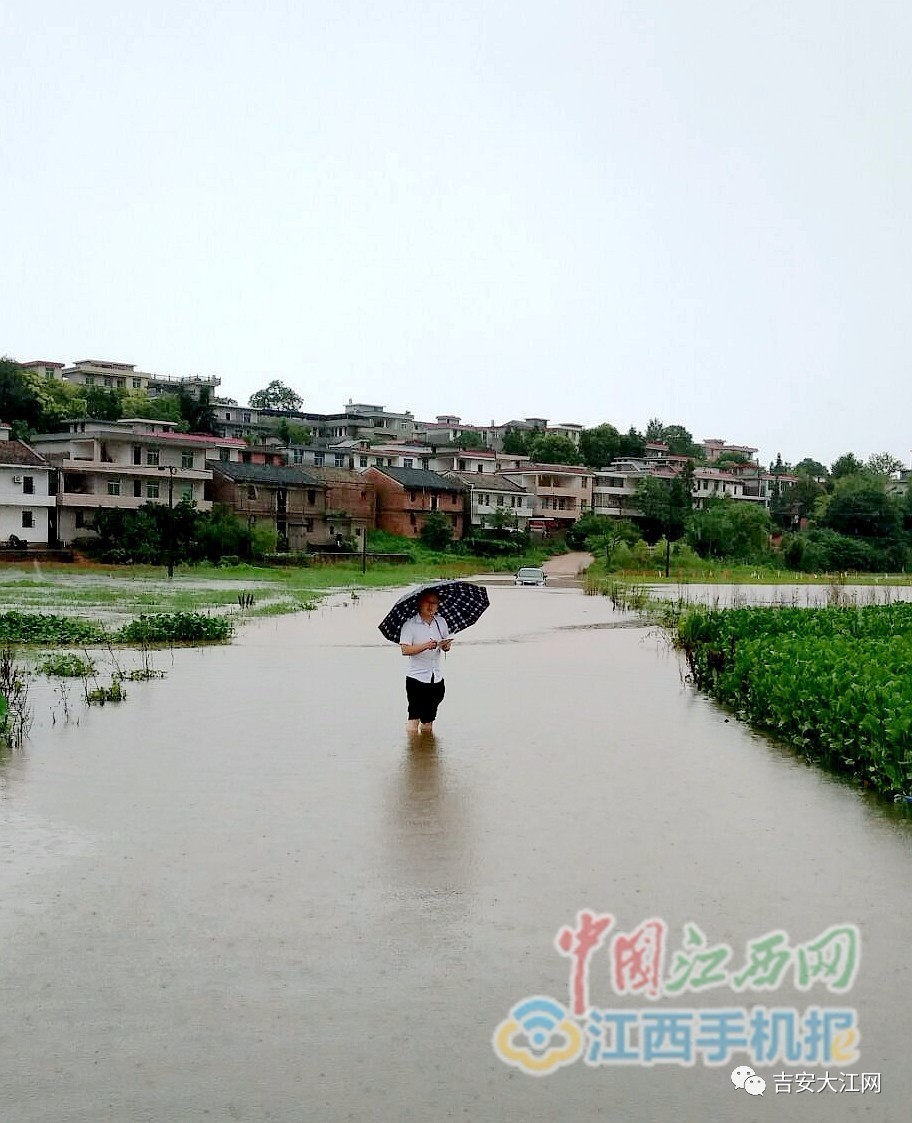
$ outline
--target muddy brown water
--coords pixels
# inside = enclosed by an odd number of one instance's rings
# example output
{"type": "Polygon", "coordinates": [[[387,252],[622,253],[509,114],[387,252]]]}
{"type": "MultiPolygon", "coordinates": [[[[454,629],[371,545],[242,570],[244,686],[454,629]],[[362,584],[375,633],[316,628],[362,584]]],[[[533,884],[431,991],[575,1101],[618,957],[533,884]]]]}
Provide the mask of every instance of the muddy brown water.
{"type": "MultiPolygon", "coordinates": [[[[576,589],[495,587],[489,612],[446,657],[447,691],[434,740],[410,745],[404,732],[404,660],[374,627],[393,596],[375,591],[309,614],[251,622],[231,647],[175,651],[165,680],[131,685],[126,704],[36,720],[28,748],[0,763],[0,1119],[14,1123],[257,1121],[613,1120],[906,1119],[912,1086],[908,1062],[912,825],[906,813],[848,788],[738,724],[684,683],[678,659],[655,634],[576,589]],[[753,1000],[779,1006],[851,1005],[858,1010],[863,1055],[845,1070],[882,1073],[882,1093],[773,1094],[773,1074],[824,1070],[821,1064],[756,1066],[769,1083],[762,1099],[733,1089],[727,1067],[571,1065],[541,1079],[528,1076],[494,1056],[491,1033],[518,1001],[534,994],[568,1002],[569,962],[554,949],[555,934],[585,907],[613,915],[622,931],[655,916],[668,922],[670,953],[688,921],[733,948],[776,928],[803,942],[842,920],[860,925],[864,947],[857,983],[848,999],[786,987],[753,1000]]],[[[611,996],[607,948],[592,955],[590,998],[596,1006],[648,1005],[611,996]]],[[[728,990],[671,1002],[675,1008],[744,1003],[728,990]]]]}

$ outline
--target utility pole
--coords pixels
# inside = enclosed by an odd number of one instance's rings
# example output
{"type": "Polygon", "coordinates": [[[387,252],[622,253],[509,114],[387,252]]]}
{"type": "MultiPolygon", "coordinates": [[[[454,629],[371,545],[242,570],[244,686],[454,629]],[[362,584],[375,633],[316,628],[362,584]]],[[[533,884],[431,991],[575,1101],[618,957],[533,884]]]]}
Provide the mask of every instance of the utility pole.
{"type": "Polygon", "coordinates": [[[174,565],[174,527],[173,504],[173,486],[174,474],[179,470],[173,465],[159,465],[159,471],[165,471],[169,472],[168,489],[168,502],[169,508],[167,553],[168,557],[167,567],[169,580],[173,579],[174,565]]]}

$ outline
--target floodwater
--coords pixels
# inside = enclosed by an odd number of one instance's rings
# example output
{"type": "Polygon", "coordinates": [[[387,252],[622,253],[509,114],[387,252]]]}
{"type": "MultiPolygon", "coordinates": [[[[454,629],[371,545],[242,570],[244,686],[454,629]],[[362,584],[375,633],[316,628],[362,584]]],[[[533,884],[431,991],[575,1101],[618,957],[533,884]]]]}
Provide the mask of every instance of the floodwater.
{"type": "MultiPolygon", "coordinates": [[[[453,643],[436,739],[410,744],[404,731],[404,659],[375,629],[395,593],[366,593],[312,613],[251,622],[231,646],[163,655],[164,680],[132,684],[124,704],[37,719],[28,748],[0,763],[0,1119],[14,1123],[196,1123],[200,1121],[539,1121],[606,1119],[641,1121],[906,1119],[912,1092],[908,966],[912,894],[912,822],[905,814],[837,782],[741,726],[683,682],[681,663],[657,635],[576,588],[496,588],[483,620],[453,643]],[[520,999],[538,994],[569,1002],[570,960],[557,953],[554,936],[586,908],[615,917],[615,931],[629,932],[649,917],[667,922],[669,963],[688,921],[743,959],[745,942],[780,928],[795,946],[844,921],[859,925],[864,948],[856,984],[848,998],[792,987],[745,997],[724,989],[653,1003],[653,1009],[752,1005],[857,1008],[862,1057],[845,1071],[881,1073],[882,1093],[773,1093],[774,1073],[823,1072],[822,1064],[781,1063],[757,1070],[769,1083],[762,1099],[733,1088],[727,1067],[572,1064],[539,1079],[497,1058],[491,1035],[520,999]]],[[[605,946],[591,954],[590,1001],[597,1007],[644,1008],[648,999],[612,995],[611,955],[605,946]]]]}

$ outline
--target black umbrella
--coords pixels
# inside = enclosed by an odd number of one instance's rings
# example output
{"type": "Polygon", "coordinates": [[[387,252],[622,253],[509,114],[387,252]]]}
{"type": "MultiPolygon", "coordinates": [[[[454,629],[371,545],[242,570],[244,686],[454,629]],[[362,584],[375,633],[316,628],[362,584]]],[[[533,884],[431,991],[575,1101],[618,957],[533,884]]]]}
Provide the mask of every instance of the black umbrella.
{"type": "Polygon", "coordinates": [[[439,599],[439,613],[445,621],[451,634],[464,630],[476,622],[489,605],[488,593],[484,587],[463,581],[453,580],[422,585],[400,597],[378,627],[385,638],[399,644],[402,625],[418,613],[418,601],[425,592],[435,592],[439,599]]]}

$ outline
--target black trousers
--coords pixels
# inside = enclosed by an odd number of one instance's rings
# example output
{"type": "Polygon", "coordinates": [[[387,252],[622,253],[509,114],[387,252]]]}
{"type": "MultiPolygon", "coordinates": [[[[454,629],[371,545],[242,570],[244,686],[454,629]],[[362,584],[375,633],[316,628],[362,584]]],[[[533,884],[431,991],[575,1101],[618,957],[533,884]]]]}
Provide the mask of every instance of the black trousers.
{"type": "Polygon", "coordinates": [[[430,683],[415,679],[410,677],[406,677],[406,692],[408,703],[408,720],[417,720],[423,724],[428,724],[434,721],[445,692],[445,685],[443,680],[430,683]]]}

